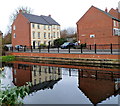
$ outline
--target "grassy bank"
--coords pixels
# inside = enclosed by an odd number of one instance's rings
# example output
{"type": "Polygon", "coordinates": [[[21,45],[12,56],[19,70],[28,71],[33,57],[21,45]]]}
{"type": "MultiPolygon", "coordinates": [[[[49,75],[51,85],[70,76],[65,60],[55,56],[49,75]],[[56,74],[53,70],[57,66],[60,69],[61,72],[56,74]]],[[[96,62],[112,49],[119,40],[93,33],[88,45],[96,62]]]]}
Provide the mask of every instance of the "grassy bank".
{"type": "Polygon", "coordinates": [[[15,60],[15,56],[0,56],[0,62],[5,62],[14,61],[15,60]]]}

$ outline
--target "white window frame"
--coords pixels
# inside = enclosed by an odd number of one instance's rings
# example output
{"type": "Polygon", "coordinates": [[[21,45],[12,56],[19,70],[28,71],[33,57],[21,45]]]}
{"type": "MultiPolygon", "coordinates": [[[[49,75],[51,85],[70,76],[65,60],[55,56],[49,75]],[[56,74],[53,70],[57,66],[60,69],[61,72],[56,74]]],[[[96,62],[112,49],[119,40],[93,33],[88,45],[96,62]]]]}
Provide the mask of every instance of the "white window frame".
{"type": "Polygon", "coordinates": [[[90,38],[95,38],[95,34],[90,34],[90,38]]]}
{"type": "Polygon", "coordinates": [[[120,29],[116,28],[113,28],[113,35],[116,36],[120,36],[120,29]]]}
{"type": "Polygon", "coordinates": [[[16,30],[16,26],[14,24],[13,26],[13,30],[16,30]]]}
{"type": "Polygon", "coordinates": [[[14,32],[13,38],[16,38],[16,34],[14,32]]]}

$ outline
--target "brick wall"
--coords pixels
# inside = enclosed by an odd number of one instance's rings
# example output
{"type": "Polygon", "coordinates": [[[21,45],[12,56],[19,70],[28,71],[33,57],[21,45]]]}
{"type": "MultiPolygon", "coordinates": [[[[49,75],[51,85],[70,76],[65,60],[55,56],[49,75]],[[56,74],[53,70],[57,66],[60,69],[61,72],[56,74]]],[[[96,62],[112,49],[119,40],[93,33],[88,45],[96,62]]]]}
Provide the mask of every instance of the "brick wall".
{"type": "Polygon", "coordinates": [[[119,59],[119,55],[109,55],[111,54],[107,55],[105,55],[101,54],[103,55],[97,54],[61,54],[47,53],[10,53],[10,55],[21,56],[30,56],[43,57],[51,57],[64,58],[68,58],[72,59],[76,58],[77,59],[81,59],[79,58],[84,59],[84,58],[87,59],[119,59]]]}
{"type": "Polygon", "coordinates": [[[30,38],[31,40],[30,35],[31,37],[30,32],[30,24],[28,20],[20,13],[19,13],[16,19],[12,25],[12,44],[13,46],[18,45],[23,45],[30,46],[31,45],[31,41],[30,38]],[[15,24],[16,28],[14,31],[13,27],[15,24]],[[14,32],[16,34],[16,38],[14,38],[13,34],[14,36],[14,32]]]}
{"type": "Polygon", "coordinates": [[[77,27],[78,37],[77,35],[78,39],[77,37],[78,42],[80,39],[81,43],[94,44],[110,44],[110,43],[114,44],[118,44],[118,38],[120,37],[116,36],[113,36],[113,22],[112,18],[108,16],[104,13],[99,10],[93,6],[83,15],[83,16],[77,23],[77,27]],[[95,36],[94,38],[90,38],[90,34],[91,35],[94,34],[95,36]]]}

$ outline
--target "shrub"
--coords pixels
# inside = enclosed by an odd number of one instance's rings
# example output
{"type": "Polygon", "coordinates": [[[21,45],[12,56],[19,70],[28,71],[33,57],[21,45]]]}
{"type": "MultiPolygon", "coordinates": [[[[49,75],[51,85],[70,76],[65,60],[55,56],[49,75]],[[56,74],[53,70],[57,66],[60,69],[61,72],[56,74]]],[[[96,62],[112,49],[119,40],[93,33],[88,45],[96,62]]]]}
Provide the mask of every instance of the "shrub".
{"type": "Polygon", "coordinates": [[[6,62],[13,61],[15,60],[15,56],[2,56],[2,62],[6,62]]]}

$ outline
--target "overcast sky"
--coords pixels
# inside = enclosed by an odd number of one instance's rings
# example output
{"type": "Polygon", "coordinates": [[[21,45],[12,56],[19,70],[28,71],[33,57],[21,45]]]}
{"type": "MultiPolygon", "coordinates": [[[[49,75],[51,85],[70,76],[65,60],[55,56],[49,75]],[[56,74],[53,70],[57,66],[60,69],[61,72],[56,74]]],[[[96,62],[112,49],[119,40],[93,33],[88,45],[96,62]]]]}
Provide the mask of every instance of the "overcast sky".
{"type": "Polygon", "coordinates": [[[106,6],[108,9],[112,8],[116,9],[116,8],[118,5],[118,3],[120,0],[2,0],[0,7],[0,30],[4,33],[6,32],[8,24],[9,24],[9,19],[10,15],[14,12],[15,9],[21,6],[26,6],[31,8],[32,10],[33,8],[33,14],[38,15],[47,15],[51,14],[52,18],[56,20],[61,26],[61,29],[64,29],[70,27],[76,27],[76,23],[83,15],[91,6],[92,5],[93,5],[103,10],[105,10],[106,6]]]}

